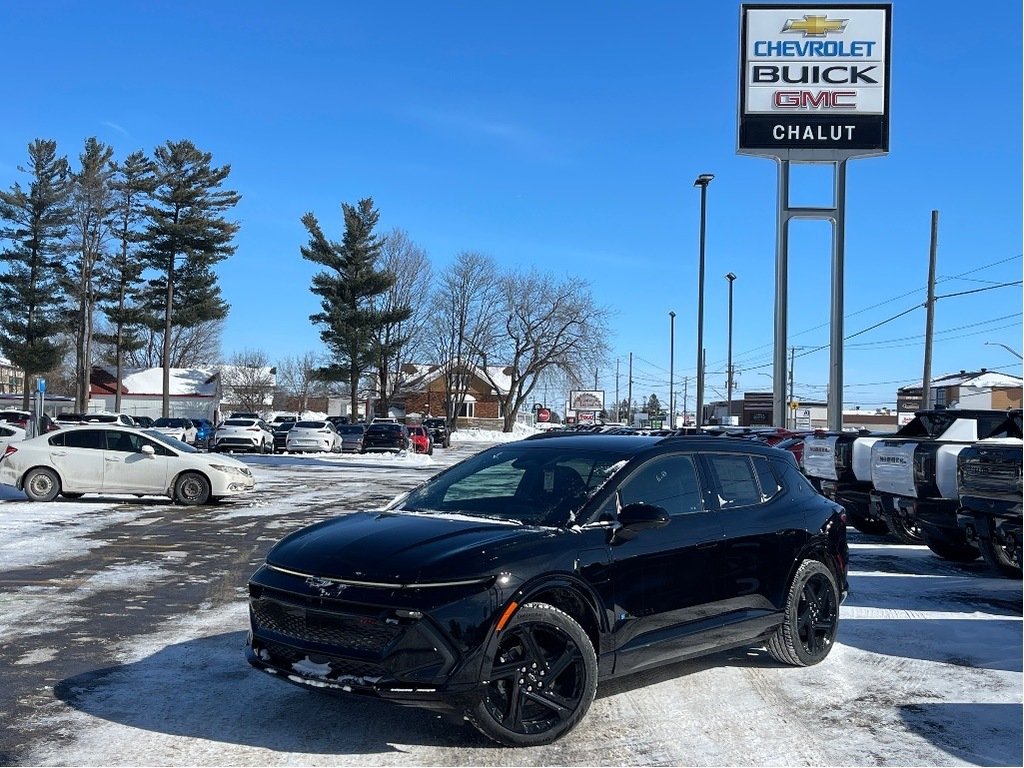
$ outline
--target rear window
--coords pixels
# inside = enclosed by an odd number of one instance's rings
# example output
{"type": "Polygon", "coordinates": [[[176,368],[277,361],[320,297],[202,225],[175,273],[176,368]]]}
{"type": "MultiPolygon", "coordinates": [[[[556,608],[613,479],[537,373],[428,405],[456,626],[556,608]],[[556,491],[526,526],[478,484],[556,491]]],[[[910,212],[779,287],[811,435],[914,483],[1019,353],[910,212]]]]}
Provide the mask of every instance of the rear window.
{"type": "Polygon", "coordinates": [[[367,428],[367,433],[385,434],[394,433],[399,433],[402,429],[402,425],[394,424],[374,424],[367,428]]]}
{"type": "Polygon", "coordinates": [[[354,425],[342,425],[337,428],[339,432],[344,435],[357,434],[361,434],[364,432],[364,428],[362,426],[354,425]]]}
{"type": "Polygon", "coordinates": [[[323,421],[301,421],[296,423],[296,428],[315,429],[324,429],[327,423],[323,421]]]}
{"type": "Polygon", "coordinates": [[[250,427],[255,425],[256,421],[253,419],[229,419],[224,422],[224,426],[241,427],[250,427]]]}

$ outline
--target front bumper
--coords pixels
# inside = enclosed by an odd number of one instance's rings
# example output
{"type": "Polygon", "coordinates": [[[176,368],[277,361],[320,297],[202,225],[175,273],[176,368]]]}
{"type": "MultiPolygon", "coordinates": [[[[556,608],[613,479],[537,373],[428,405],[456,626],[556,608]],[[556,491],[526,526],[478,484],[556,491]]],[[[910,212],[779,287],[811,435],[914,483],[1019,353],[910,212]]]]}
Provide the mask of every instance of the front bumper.
{"type": "Polygon", "coordinates": [[[284,573],[265,566],[255,574],[249,586],[250,630],[246,655],[249,664],[293,684],[378,697],[416,705],[448,708],[480,686],[480,639],[488,636],[483,626],[467,624],[464,615],[482,617],[490,615],[496,598],[492,590],[482,585],[449,589],[400,589],[345,586],[325,580],[284,573]],[[436,614],[427,611],[431,605],[438,609],[436,614]]]}

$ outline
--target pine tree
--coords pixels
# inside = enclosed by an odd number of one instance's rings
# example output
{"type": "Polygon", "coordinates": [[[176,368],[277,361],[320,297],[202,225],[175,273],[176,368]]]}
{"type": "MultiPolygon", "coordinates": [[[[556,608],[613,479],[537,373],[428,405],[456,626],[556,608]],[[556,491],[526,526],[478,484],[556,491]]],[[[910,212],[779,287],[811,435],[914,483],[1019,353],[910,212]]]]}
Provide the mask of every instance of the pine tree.
{"type": "Polygon", "coordinates": [[[121,410],[121,384],[125,357],[144,346],[139,331],[142,321],[143,284],[142,277],[144,265],[138,254],[139,246],[143,239],[141,226],[145,219],[145,210],[156,184],[155,165],[143,152],[137,151],[127,156],[123,164],[113,163],[110,187],[113,195],[111,225],[114,244],[111,255],[100,267],[103,292],[99,297],[99,305],[110,327],[110,334],[96,334],[97,340],[111,346],[116,379],[115,410],[121,410]]]}
{"type": "Polygon", "coordinates": [[[321,297],[322,312],[310,316],[311,320],[322,327],[321,338],[327,346],[330,356],[329,364],[322,370],[324,379],[340,381],[348,378],[352,418],[358,413],[359,381],[363,374],[374,362],[375,338],[380,328],[387,324],[399,322],[408,317],[409,308],[375,309],[371,300],[387,291],[397,278],[385,270],[375,269],[384,243],[373,232],[380,214],[373,206],[373,198],[365,198],[355,206],[342,203],[345,231],[341,242],[331,242],[324,235],[314,215],[309,212],[301,219],[310,236],[309,244],[300,248],[303,257],[328,269],[313,276],[311,291],[321,297]]]}
{"type": "Polygon", "coordinates": [[[230,173],[230,166],[211,167],[212,154],[199,151],[188,139],[157,147],[154,153],[158,180],[153,195],[153,202],[146,210],[148,217],[146,263],[161,274],[148,282],[153,301],[160,304],[163,323],[163,393],[162,414],[168,417],[170,409],[169,393],[172,335],[176,328],[196,326],[226,317],[229,307],[222,299],[212,266],[234,253],[233,238],[240,226],[220,215],[240,202],[240,194],[221,188],[230,173]]]}
{"type": "Polygon", "coordinates": [[[11,245],[0,253],[0,262],[6,266],[6,271],[0,275],[0,351],[15,365],[25,371],[22,408],[29,409],[31,377],[54,368],[60,361],[63,350],[55,338],[67,325],[62,313],[65,297],[62,289],[64,244],[70,218],[69,199],[69,166],[66,157],[57,157],[56,141],[37,139],[28,145],[29,161],[27,168],[19,166],[18,171],[32,175],[27,192],[17,182],[7,191],[0,191],[0,240],[9,241],[11,245]]]}
{"type": "Polygon", "coordinates": [[[69,260],[67,290],[74,305],[75,367],[75,410],[83,413],[87,408],[92,362],[93,316],[96,305],[98,268],[104,256],[112,203],[110,181],[113,170],[111,164],[113,150],[93,137],[87,139],[83,153],[79,156],[80,170],[71,174],[71,225],[73,257],[69,260]]]}

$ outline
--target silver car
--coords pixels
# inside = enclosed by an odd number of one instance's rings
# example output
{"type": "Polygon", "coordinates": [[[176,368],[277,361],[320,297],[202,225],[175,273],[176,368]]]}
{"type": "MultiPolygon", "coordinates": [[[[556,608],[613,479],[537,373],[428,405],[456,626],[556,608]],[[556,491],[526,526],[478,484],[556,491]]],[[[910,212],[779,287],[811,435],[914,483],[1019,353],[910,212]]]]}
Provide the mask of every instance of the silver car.
{"type": "Polygon", "coordinates": [[[348,453],[363,453],[363,437],[366,429],[365,425],[359,424],[338,425],[336,428],[342,439],[342,451],[348,453]]]}
{"type": "Polygon", "coordinates": [[[316,420],[298,421],[292,429],[288,431],[286,439],[285,449],[287,453],[322,452],[340,453],[342,449],[342,439],[331,422],[316,420]]]}

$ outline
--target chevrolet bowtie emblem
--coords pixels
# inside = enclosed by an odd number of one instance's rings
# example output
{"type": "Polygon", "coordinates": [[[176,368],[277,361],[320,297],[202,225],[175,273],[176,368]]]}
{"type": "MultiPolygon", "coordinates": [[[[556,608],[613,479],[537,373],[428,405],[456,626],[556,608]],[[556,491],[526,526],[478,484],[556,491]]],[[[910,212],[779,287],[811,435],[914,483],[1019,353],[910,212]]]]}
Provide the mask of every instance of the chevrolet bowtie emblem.
{"type": "Polygon", "coordinates": [[[781,32],[802,32],[804,37],[826,37],[828,32],[843,32],[849,19],[835,19],[829,20],[826,16],[806,15],[801,19],[787,19],[781,32]]]}

